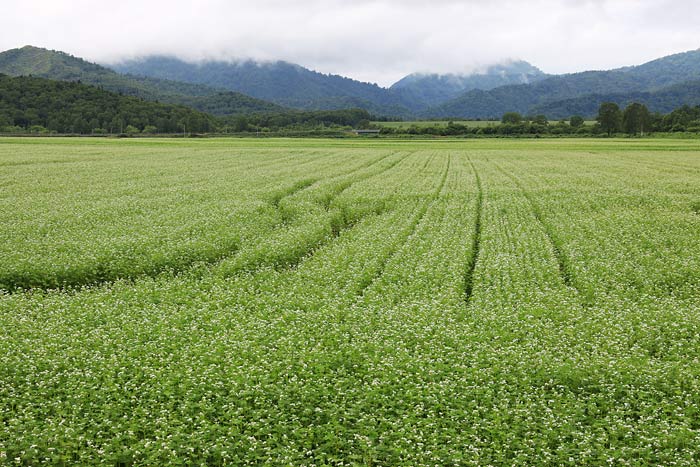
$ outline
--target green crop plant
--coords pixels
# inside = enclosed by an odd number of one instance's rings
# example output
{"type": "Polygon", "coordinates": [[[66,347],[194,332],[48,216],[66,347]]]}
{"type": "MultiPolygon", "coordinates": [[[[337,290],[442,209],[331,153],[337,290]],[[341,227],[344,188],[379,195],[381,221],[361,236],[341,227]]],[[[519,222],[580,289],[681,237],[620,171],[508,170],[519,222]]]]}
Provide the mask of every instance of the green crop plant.
{"type": "Polygon", "coordinates": [[[2,138],[0,150],[0,465],[334,465],[694,466],[700,463],[700,221],[694,207],[700,198],[700,150],[692,140],[525,140],[425,141],[269,139],[149,140],[2,138]]]}

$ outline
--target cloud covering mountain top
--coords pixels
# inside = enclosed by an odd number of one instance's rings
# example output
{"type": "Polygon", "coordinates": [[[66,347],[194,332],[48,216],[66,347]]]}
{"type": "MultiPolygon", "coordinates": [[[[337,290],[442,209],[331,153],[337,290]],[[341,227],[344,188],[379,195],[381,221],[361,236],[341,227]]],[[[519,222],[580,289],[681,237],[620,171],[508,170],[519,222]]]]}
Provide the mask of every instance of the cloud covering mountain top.
{"type": "Polygon", "coordinates": [[[386,86],[412,72],[465,73],[501,61],[518,58],[526,59],[549,73],[611,68],[637,63],[668,54],[700,47],[696,29],[700,19],[700,3],[686,0],[535,0],[528,2],[509,0],[482,1],[432,0],[362,0],[349,2],[338,0],[260,0],[253,2],[214,0],[186,1],[144,1],[124,0],[107,8],[86,0],[62,1],[31,0],[5,5],[0,23],[0,50],[29,44],[62,50],[104,63],[153,54],[168,54],[188,60],[223,59],[287,60],[327,73],[336,73],[386,86]]]}

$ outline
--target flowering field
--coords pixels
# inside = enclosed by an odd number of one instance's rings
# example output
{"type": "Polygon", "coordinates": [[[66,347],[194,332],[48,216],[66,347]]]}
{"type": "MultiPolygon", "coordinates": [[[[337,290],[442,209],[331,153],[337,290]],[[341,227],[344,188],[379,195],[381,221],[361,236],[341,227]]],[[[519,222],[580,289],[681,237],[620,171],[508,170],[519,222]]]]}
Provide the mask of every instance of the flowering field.
{"type": "Polygon", "coordinates": [[[700,465],[700,146],[685,140],[361,141],[293,140],[85,140],[47,139],[0,139],[0,465],[505,465],[644,465],[700,465]]]}

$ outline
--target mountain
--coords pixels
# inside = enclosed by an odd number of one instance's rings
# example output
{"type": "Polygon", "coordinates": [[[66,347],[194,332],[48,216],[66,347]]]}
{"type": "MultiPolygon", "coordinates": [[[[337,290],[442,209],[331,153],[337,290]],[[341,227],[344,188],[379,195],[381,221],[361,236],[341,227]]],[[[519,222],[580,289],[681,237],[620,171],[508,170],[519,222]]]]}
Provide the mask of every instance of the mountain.
{"type": "Polygon", "coordinates": [[[214,61],[190,63],[171,57],[154,56],[113,65],[117,71],[59,52],[29,46],[0,53],[0,73],[14,76],[27,75],[90,84],[110,91],[154,101],[183,105],[217,115],[233,115],[287,112],[291,108],[303,110],[325,110],[362,108],[376,115],[409,118],[498,118],[506,112],[514,111],[526,114],[544,114],[551,118],[564,118],[574,114],[593,116],[604,99],[623,104],[634,101],[646,103],[652,111],[665,112],[680,106],[697,102],[697,83],[700,79],[700,50],[668,56],[641,65],[606,71],[592,71],[556,76],[547,75],[527,62],[517,61],[489,67],[481,73],[466,75],[413,74],[402,79],[388,89],[336,75],[319,73],[285,61],[262,63],[250,61],[228,62],[214,61]]]}
{"type": "Polygon", "coordinates": [[[547,103],[535,107],[530,111],[534,115],[543,114],[552,119],[568,118],[573,115],[579,115],[587,117],[593,117],[597,114],[600,104],[604,102],[613,102],[623,108],[632,103],[637,102],[645,105],[654,112],[669,113],[683,105],[696,106],[700,105],[700,80],[671,85],[654,91],[623,93],[586,95],[581,97],[547,103]]]}
{"type": "Polygon", "coordinates": [[[0,127],[20,127],[26,130],[33,126],[40,126],[51,131],[62,133],[90,133],[95,130],[118,133],[126,130],[129,125],[141,130],[150,126],[149,132],[170,133],[183,131],[183,122],[190,132],[203,132],[212,131],[217,123],[212,116],[181,106],[151,102],[135,97],[122,95],[77,82],[67,82],[27,76],[12,77],[0,74],[0,127]]]}
{"type": "Polygon", "coordinates": [[[527,84],[539,81],[548,77],[541,70],[525,61],[514,61],[508,63],[490,66],[480,73],[466,74],[425,74],[417,73],[409,75],[392,85],[390,89],[403,95],[405,99],[412,99],[422,103],[427,107],[441,104],[463,93],[474,89],[489,90],[502,86],[514,84],[527,84]]]}
{"type": "MultiPolygon", "coordinates": [[[[639,66],[628,67],[607,71],[593,71],[550,77],[530,84],[502,86],[491,90],[472,90],[423,113],[425,117],[493,118],[512,111],[527,114],[553,106],[559,101],[571,101],[577,99],[597,101],[599,96],[657,92],[663,88],[693,81],[700,79],[700,49],[658,59],[639,66]]],[[[672,107],[679,107],[687,102],[672,102],[672,107]]],[[[554,119],[556,115],[547,115],[554,119]]]]}
{"type": "Polygon", "coordinates": [[[134,75],[196,83],[243,93],[257,98],[271,101],[280,105],[306,110],[327,110],[360,107],[377,114],[410,116],[417,109],[412,102],[404,100],[401,96],[377,85],[354,80],[337,75],[324,74],[284,61],[261,63],[249,60],[235,62],[209,61],[198,63],[190,63],[172,57],[160,56],[150,56],[142,59],[126,61],[112,66],[117,71],[134,75]]]}
{"type": "Polygon", "coordinates": [[[233,115],[260,112],[276,112],[285,110],[280,106],[241,94],[202,85],[161,79],[123,75],[104,67],[64,53],[30,46],[0,52],[0,73],[12,76],[32,76],[65,81],[76,81],[100,87],[106,90],[150,100],[191,106],[196,109],[222,115],[233,115]]]}

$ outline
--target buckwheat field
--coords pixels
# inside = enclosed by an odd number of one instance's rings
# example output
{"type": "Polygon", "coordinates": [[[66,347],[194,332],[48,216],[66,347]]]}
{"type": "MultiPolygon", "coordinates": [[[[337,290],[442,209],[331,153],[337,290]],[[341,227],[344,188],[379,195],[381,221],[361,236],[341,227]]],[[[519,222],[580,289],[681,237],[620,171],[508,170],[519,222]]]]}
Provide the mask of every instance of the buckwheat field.
{"type": "Polygon", "coordinates": [[[691,466],[700,464],[700,146],[696,140],[500,140],[442,141],[227,139],[198,140],[20,139],[0,139],[0,465],[235,465],[578,466],[691,466]]]}

